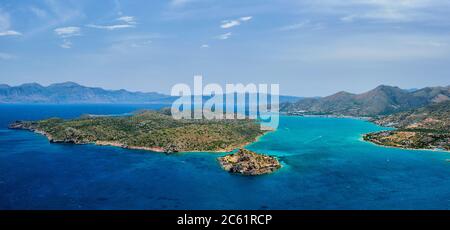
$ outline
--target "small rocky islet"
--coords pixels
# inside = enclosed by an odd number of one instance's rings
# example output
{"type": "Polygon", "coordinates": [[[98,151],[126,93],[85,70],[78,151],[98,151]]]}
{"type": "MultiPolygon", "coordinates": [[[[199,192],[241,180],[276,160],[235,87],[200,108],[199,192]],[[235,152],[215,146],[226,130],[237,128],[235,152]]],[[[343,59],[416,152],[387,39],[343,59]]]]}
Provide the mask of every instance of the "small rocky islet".
{"type": "Polygon", "coordinates": [[[231,173],[235,173],[244,175],[253,176],[273,173],[274,172],[282,167],[279,161],[275,157],[259,154],[245,149],[241,149],[236,153],[228,155],[218,158],[218,160],[223,169],[231,173]]]}
{"type": "Polygon", "coordinates": [[[236,149],[241,149],[236,153],[218,159],[225,170],[246,175],[258,175],[270,173],[282,167],[275,158],[251,152],[242,148],[250,143],[255,141],[261,136],[268,132],[268,130],[262,130],[260,125],[254,120],[247,119],[243,120],[176,120],[161,111],[142,111],[131,116],[113,117],[103,117],[83,116],[76,119],[66,120],[58,118],[36,121],[17,121],[9,125],[9,129],[18,129],[31,131],[46,136],[51,143],[92,144],[103,146],[112,146],[130,149],[169,153],[184,152],[230,152],[236,149]]]}

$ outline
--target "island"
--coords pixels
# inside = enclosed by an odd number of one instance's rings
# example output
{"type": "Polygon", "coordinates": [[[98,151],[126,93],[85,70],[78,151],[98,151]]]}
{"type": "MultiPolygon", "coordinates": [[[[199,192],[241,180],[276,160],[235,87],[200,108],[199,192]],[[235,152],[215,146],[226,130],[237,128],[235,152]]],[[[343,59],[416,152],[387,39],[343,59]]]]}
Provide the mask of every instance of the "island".
{"type": "Polygon", "coordinates": [[[247,119],[241,120],[235,119],[227,120],[185,119],[177,120],[163,111],[141,111],[129,116],[83,116],[79,118],[67,120],[56,118],[37,121],[18,121],[10,125],[9,128],[29,130],[46,136],[51,143],[92,144],[107,146],[115,146],[123,148],[169,153],[180,152],[229,152],[247,145],[266,133],[255,120],[247,119]]]}
{"type": "Polygon", "coordinates": [[[223,169],[230,172],[244,175],[248,175],[252,176],[272,173],[282,167],[279,161],[275,157],[258,154],[254,152],[245,149],[241,149],[236,153],[232,154],[222,157],[218,158],[218,160],[223,169]]]}
{"type": "Polygon", "coordinates": [[[425,107],[421,108],[379,117],[370,120],[378,125],[396,128],[394,130],[390,130],[366,134],[363,137],[364,140],[372,142],[379,145],[402,148],[413,149],[437,149],[450,151],[450,101],[438,102],[425,107]]]}

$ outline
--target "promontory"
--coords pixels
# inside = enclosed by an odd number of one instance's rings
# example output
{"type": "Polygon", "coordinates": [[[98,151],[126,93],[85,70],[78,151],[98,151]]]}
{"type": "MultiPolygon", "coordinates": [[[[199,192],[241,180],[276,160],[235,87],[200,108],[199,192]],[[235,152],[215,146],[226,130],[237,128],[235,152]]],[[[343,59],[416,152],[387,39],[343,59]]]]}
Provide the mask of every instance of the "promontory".
{"type": "Polygon", "coordinates": [[[247,119],[241,120],[234,119],[230,120],[183,119],[179,120],[174,119],[169,115],[159,111],[142,111],[130,116],[121,116],[117,117],[107,116],[85,116],[75,119],[66,120],[58,118],[36,121],[18,121],[10,125],[10,129],[24,129],[45,135],[53,143],[91,144],[115,146],[124,148],[145,150],[170,153],[175,152],[229,152],[253,142],[267,131],[261,130],[260,125],[254,120],[247,119]]]}

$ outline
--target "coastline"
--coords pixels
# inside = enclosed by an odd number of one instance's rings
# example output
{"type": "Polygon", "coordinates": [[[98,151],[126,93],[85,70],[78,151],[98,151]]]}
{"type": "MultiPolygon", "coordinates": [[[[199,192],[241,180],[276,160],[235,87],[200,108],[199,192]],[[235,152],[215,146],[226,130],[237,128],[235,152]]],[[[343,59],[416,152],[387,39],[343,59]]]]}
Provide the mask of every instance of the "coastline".
{"type": "Polygon", "coordinates": [[[379,147],[389,148],[405,150],[420,151],[428,151],[435,152],[450,153],[450,151],[449,150],[441,149],[423,149],[409,148],[403,147],[391,146],[379,144],[375,142],[369,141],[364,140],[363,137],[366,134],[362,134],[360,138],[358,140],[362,142],[369,143],[379,147]]]}
{"type": "MultiPolygon", "coordinates": [[[[450,153],[450,150],[440,149],[420,149],[403,147],[395,146],[382,145],[382,144],[371,141],[365,141],[363,137],[368,134],[372,133],[371,131],[370,133],[366,133],[362,134],[358,140],[364,142],[369,143],[375,145],[379,147],[390,148],[406,150],[423,151],[439,152],[446,153],[450,153]]],[[[390,128],[392,129],[394,127],[383,126],[376,123],[370,120],[372,118],[368,117],[360,117],[348,116],[328,115],[293,115],[285,114],[285,116],[300,117],[312,117],[333,118],[344,118],[360,120],[367,121],[378,126],[385,128],[390,128]]]]}
{"type": "Polygon", "coordinates": [[[321,115],[307,114],[303,115],[293,114],[289,114],[285,112],[280,112],[280,116],[281,115],[289,117],[311,117],[328,118],[342,118],[355,119],[359,120],[370,121],[371,118],[372,120],[372,117],[367,117],[353,116],[335,115],[330,114],[328,115],[321,115]]]}
{"type": "MultiPolygon", "coordinates": [[[[127,146],[123,144],[115,142],[102,141],[98,141],[94,143],[91,143],[98,146],[107,146],[116,147],[133,150],[141,150],[154,152],[161,153],[166,153],[163,148],[159,147],[147,147],[131,146],[127,146]]],[[[198,150],[186,151],[180,151],[176,153],[194,153],[198,152],[213,153],[229,153],[234,151],[238,149],[244,148],[254,143],[259,141],[262,137],[271,132],[276,131],[274,130],[270,130],[272,131],[267,131],[264,133],[256,137],[253,141],[244,143],[236,147],[231,147],[228,149],[222,149],[214,151],[202,151],[198,150]]]]}
{"type": "MultiPolygon", "coordinates": [[[[98,141],[85,143],[83,142],[57,140],[53,139],[52,135],[42,130],[26,128],[27,127],[9,127],[9,129],[23,130],[32,132],[46,137],[50,143],[64,143],[78,145],[90,145],[88,144],[99,146],[103,146],[116,147],[124,149],[135,150],[141,150],[151,152],[159,153],[163,153],[170,154],[161,147],[153,147],[133,146],[129,146],[119,142],[111,141],[98,141]]],[[[266,130],[265,132],[258,136],[252,141],[243,143],[235,147],[231,147],[226,149],[220,149],[213,151],[192,150],[188,151],[179,151],[175,153],[193,153],[197,152],[214,153],[229,153],[234,151],[238,149],[244,148],[260,140],[260,138],[269,133],[276,130],[266,130]]]]}

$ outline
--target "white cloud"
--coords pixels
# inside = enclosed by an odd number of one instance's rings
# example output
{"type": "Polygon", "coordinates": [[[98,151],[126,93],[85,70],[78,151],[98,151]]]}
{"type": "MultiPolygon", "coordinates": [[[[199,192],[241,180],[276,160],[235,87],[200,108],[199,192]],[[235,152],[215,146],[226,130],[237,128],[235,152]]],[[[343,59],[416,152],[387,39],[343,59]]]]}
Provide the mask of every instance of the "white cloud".
{"type": "Polygon", "coordinates": [[[92,24],[86,25],[87,27],[99,29],[110,30],[110,31],[114,30],[130,28],[135,28],[137,23],[135,17],[131,16],[122,16],[116,19],[116,21],[118,21],[122,22],[122,24],[106,25],[100,25],[92,24]]]}
{"type": "Polygon", "coordinates": [[[249,21],[254,17],[250,16],[246,16],[238,19],[232,20],[226,20],[222,21],[221,28],[226,29],[228,29],[237,26],[241,25],[242,22],[247,22],[249,21]]]}
{"type": "Polygon", "coordinates": [[[0,36],[19,36],[23,34],[19,32],[14,30],[11,30],[10,16],[9,15],[6,11],[5,13],[0,7],[0,36]]]}
{"type": "Polygon", "coordinates": [[[151,40],[146,40],[144,41],[136,41],[131,43],[130,46],[130,47],[134,48],[138,48],[145,47],[149,46],[152,42],[151,40]]]}
{"type": "Polygon", "coordinates": [[[72,48],[72,44],[73,45],[71,41],[64,39],[62,44],[60,46],[61,48],[68,49],[72,48]]]}
{"type": "Polygon", "coordinates": [[[0,60],[11,60],[16,58],[15,56],[7,53],[1,53],[0,51],[0,60]]]}
{"type": "Polygon", "coordinates": [[[201,48],[208,48],[211,47],[207,44],[203,44],[202,43],[201,48]]]}
{"type": "Polygon", "coordinates": [[[389,21],[402,22],[412,21],[413,19],[412,15],[409,15],[397,10],[388,8],[386,9],[381,9],[372,11],[365,13],[353,15],[349,15],[342,17],[341,16],[341,21],[346,22],[352,22],[358,19],[375,20],[389,21]]]}
{"type": "Polygon", "coordinates": [[[240,21],[236,20],[227,21],[229,20],[225,21],[223,21],[223,25],[222,23],[221,28],[227,29],[230,28],[237,26],[241,24],[240,21]]]}
{"type": "Polygon", "coordinates": [[[20,36],[23,34],[17,31],[12,30],[8,30],[6,31],[0,31],[0,36],[20,36]]]}
{"type": "Polygon", "coordinates": [[[135,17],[131,16],[122,16],[118,18],[115,20],[121,21],[128,24],[136,24],[136,20],[135,17]]]}
{"type": "Polygon", "coordinates": [[[446,18],[449,12],[450,2],[446,0],[348,0],[344,1],[338,0],[325,0],[321,1],[309,1],[299,2],[298,4],[301,8],[309,13],[320,13],[334,15],[339,17],[342,22],[352,22],[356,20],[366,20],[388,22],[406,22],[417,21],[438,20],[443,17],[446,18]],[[437,13],[436,9],[440,9],[437,13]]]}
{"type": "Polygon", "coordinates": [[[309,20],[305,20],[305,21],[298,23],[285,26],[281,27],[280,30],[282,31],[286,31],[295,30],[303,28],[311,23],[310,22],[309,20]]]}
{"type": "Polygon", "coordinates": [[[111,25],[103,26],[105,25],[100,25],[88,24],[87,27],[99,29],[111,30],[111,31],[113,30],[129,28],[133,28],[135,27],[134,25],[126,24],[111,25]]]}
{"type": "Polygon", "coordinates": [[[250,16],[244,16],[246,17],[241,17],[240,20],[243,21],[248,21],[252,19],[254,17],[250,16]]]}
{"type": "Polygon", "coordinates": [[[320,30],[324,28],[324,25],[321,23],[314,23],[309,20],[304,20],[304,21],[297,23],[284,26],[278,29],[281,31],[290,31],[302,29],[315,30],[320,30]]]}
{"type": "Polygon", "coordinates": [[[81,29],[78,27],[70,26],[72,27],[66,27],[56,28],[54,31],[56,34],[62,38],[63,38],[63,42],[60,45],[61,48],[68,49],[72,48],[73,43],[69,40],[68,39],[68,38],[81,35],[81,29]]]}
{"type": "Polygon", "coordinates": [[[217,39],[221,40],[225,40],[229,39],[232,35],[232,34],[233,33],[230,32],[217,36],[217,39]]]}
{"type": "Polygon", "coordinates": [[[81,35],[81,29],[78,27],[70,26],[72,27],[66,27],[56,28],[54,31],[57,35],[63,38],[67,38],[75,36],[77,36],[81,35]]]}
{"type": "Polygon", "coordinates": [[[66,1],[50,0],[42,1],[42,7],[40,8],[34,7],[34,9],[30,8],[29,10],[38,17],[45,19],[45,23],[40,23],[40,26],[32,27],[27,33],[27,37],[32,37],[37,34],[44,33],[57,27],[60,27],[75,19],[83,19],[87,16],[83,13],[82,4],[77,3],[79,1],[66,1]]]}

